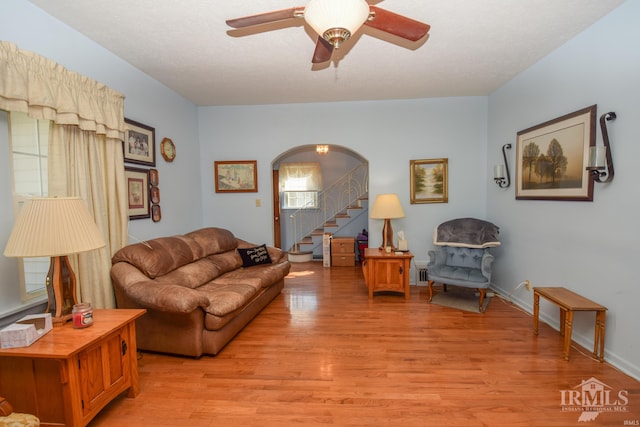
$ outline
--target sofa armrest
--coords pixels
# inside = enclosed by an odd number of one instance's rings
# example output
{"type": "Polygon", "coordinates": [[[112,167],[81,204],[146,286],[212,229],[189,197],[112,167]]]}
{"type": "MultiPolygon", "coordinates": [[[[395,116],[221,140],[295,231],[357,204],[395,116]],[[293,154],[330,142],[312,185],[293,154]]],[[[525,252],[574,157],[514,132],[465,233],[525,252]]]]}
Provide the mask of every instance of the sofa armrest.
{"type": "Polygon", "coordinates": [[[112,266],[111,274],[113,281],[113,286],[130,300],[144,308],[152,309],[164,312],[186,314],[190,313],[200,307],[204,308],[210,305],[208,298],[200,292],[183,286],[166,283],[159,283],[147,277],[134,267],[126,263],[117,263],[112,266]]]}

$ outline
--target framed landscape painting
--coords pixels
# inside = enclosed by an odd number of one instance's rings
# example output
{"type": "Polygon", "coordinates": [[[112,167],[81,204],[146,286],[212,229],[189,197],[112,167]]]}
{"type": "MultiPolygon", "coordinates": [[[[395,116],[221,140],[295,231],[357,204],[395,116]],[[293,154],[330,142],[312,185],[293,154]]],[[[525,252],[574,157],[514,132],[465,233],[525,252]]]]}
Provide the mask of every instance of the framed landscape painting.
{"type": "Polygon", "coordinates": [[[595,145],[596,125],[596,104],[588,107],[524,130],[517,133],[516,168],[516,199],[531,200],[593,201],[593,182],[587,169],[590,146],[595,145]]]}
{"type": "Polygon", "coordinates": [[[410,204],[437,203],[448,203],[448,159],[444,158],[438,159],[410,160],[410,204]]]}
{"type": "Polygon", "coordinates": [[[252,192],[258,192],[257,171],[257,161],[214,161],[214,167],[215,189],[215,193],[252,192]]]}

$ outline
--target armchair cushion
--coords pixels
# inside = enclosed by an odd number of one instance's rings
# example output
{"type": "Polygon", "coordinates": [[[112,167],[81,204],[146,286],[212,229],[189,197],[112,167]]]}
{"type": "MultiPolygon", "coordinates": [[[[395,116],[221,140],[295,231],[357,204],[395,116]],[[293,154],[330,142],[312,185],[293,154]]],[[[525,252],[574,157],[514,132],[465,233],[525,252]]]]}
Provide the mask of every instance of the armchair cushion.
{"type": "Polygon", "coordinates": [[[436,245],[449,246],[456,246],[474,248],[483,248],[499,246],[501,244],[498,239],[499,229],[496,225],[490,222],[474,218],[459,218],[442,223],[434,229],[433,242],[436,245]]]}
{"type": "Polygon", "coordinates": [[[428,266],[428,274],[429,280],[440,283],[477,288],[482,287],[489,287],[491,278],[491,267],[494,257],[486,249],[457,247],[453,246],[441,246],[428,252],[430,259],[428,266]]]}

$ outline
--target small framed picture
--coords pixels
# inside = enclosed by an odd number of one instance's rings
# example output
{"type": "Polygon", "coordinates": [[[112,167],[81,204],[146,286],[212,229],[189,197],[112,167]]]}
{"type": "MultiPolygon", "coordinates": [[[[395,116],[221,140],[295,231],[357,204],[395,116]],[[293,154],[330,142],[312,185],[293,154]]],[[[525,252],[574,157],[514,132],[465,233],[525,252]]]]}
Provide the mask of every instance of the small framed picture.
{"type": "Polygon", "coordinates": [[[253,160],[251,161],[214,161],[215,193],[253,192],[258,192],[257,171],[257,161],[253,160]]]}
{"type": "Polygon", "coordinates": [[[159,184],[159,177],[158,170],[153,168],[151,169],[149,169],[149,175],[150,185],[154,186],[158,186],[159,184]]]}
{"type": "Polygon", "coordinates": [[[448,203],[448,159],[444,158],[439,159],[410,160],[410,203],[415,204],[438,203],[448,203]]]}
{"type": "Polygon", "coordinates": [[[596,125],[596,104],[588,107],[521,131],[517,133],[516,168],[516,199],[525,200],[593,201],[593,182],[586,168],[589,156],[589,147],[595,145],[596,125]]]}
{"type": "Polygon", "coordinates": [[[125,118],[125,140],[123,141],[124,161],[128,163],[151,166],[156,166],[155,153],[155,129],[151,127],[135,121],[125,118]]]}
{"type": "Polygon", "coordinates": [[[158,187],[154,185],[150,185],[150,193],[151,203],[154,204],[159,204],[160,202],[160,191],[158,187]]]}
{"type": "Polygon", "coordinates": [[[153,222],[158,222],[160,221],[162,216],[161,214],[161,210],[160,205],[152,205],[151,209],[152,211],[152,218],[153,222]]]}
{"type": "Polygon", "coordinates": [[[149,172],[145,169],[130,167],[125,167],[125,174],[128,196],[127,200],[129,216],[129,220],[138,219],[150,218],[149,177],[149,172]]]}

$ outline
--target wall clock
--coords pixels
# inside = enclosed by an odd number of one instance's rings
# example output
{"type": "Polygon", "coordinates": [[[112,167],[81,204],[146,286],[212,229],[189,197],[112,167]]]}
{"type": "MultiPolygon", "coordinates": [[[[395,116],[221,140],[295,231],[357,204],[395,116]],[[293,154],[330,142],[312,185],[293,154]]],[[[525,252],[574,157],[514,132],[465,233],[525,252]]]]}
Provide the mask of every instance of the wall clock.
{"type": "Polygon", "coordinates": [[[164,138],[161,143],[161,153],[163,157],[167,162],[171,162],[175,159],[176,153],[175,145],[174,145],[173,141],[169,138],[164,138]]]}

